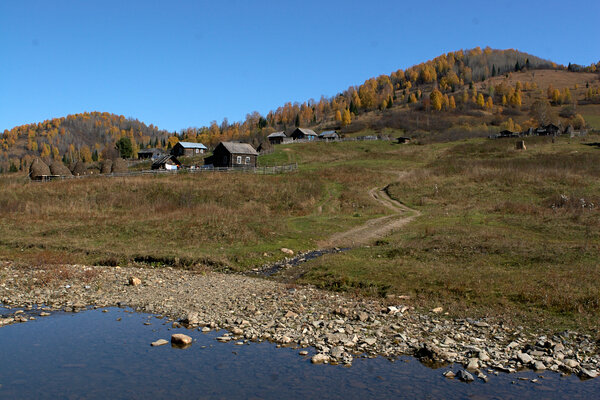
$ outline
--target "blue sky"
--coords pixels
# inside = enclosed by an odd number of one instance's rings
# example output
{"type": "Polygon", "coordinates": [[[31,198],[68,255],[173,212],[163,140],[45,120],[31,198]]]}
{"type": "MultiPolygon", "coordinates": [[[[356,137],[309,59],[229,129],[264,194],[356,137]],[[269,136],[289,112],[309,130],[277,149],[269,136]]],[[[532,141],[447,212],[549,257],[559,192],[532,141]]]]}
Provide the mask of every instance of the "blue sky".
{"type": "Polygon", "coordinates": [[[232,122],[245,119],[246,114],[256,110],[263,114],[289,101],[303,101],[333,95],[371,77],[408,67],[450,51],[475,47],[514,48],[564,64],[571,62],[588,65],[600,59],[600,43],[596,26],[600,15],[600,1],[430,1],[423,3],[412,1],[228,1],[59,1],[6,1],[0,1],[0,131],[14,126],[85,111],[105,111],[132,117],[172,131],[192,126],[201,126],[226,117],[232,122]]]}

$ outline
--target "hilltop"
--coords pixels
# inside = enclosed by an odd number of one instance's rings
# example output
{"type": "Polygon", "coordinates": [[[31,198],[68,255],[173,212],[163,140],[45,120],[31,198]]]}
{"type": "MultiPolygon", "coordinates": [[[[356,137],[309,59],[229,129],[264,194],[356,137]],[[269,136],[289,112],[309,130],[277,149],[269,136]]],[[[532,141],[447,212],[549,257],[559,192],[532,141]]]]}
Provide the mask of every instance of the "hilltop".
{"type": "Polygon", "coordinates": [[[457,139],[467,137],[486,136],[504,129],[517,130],[549,122],[583,128],[600,128],[600,62],[586,67],[573,64],[563,66],[517,50],[477,49],[450,52],[418,65],[369,79],[329,98],[322,96],[318,102],[312,99],[302,103],[287,103],[263,116],[257,112],[248,113],[244,122],[213,121],[209,126],[186,128],[177,133],[171,133],[123,116],[97,112],[78,114],[6,130],[0,137],[0,168],[5,171],[29,165],[33,157],[60,158],[64,161],[89,160],[103,157],[102,152],[110,152],[119,138],[129,136],[134,146],[134,151],[147,147],[169,147],[179,140],[203,143],[210,147],[223,140],[242,140],[257,145],[271,132],[303,126],[318,130],[335,129],[346,135],[379,133],[397,135],[403,134],[413,136],[422,142],[457,139]]]}
{"type": "Polygon", "coordinates": [[[26,168],[36,155],[45,159],[61,159],[67,163],[80,160],[85,162],[96,161],[103,157],[108,157],[113,150],[116,141],[123,137],[129,137],[134,145],[135,152],[141,148],[152,146],[157,147],[168,147],[168,139],[172,134],[153,125],[148,125],[135,119],[104,112],[84,112],[41,122],[19,126],[3,132],[0,137],[0,171],[24,167],[26,168]]]}

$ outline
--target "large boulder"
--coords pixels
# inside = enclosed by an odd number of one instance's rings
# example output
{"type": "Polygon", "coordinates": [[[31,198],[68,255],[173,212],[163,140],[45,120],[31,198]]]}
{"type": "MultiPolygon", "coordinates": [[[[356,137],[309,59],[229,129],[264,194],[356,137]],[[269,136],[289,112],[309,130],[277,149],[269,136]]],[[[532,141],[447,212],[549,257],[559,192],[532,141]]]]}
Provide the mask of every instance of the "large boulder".
{"type": "Polygon", "coordinates": [[[39,179],[44,175],[51,175],[50,168],[39,158],[35,158],[30,166],[29,172],[31,180],[32,179],[39,179]]]}
{"type": "Polygon", "coordinates": [[[70,170],[60,161],[59,160],[55,160],[50,166],[50,171],[52,175],[65,176],[72,176],[72,174],[70,170]]]}

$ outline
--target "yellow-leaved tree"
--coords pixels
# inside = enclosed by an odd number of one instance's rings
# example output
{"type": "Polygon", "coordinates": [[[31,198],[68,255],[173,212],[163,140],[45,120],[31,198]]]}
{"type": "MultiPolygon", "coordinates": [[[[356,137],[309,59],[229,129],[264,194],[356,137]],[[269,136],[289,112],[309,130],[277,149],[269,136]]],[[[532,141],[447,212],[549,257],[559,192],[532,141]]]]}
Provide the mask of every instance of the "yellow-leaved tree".
{"type": "Polygon", "coordinates": [[[342,121],[341,119],[342,126],[346,126],[350,124],[352,118],[349,109],[345,109],[342,115],[342,121]]]}
{"type": "Polygon", "coordinates": [[[481,108],[484,108],[485,104],[484,98],[481,92],[477,96],[476,104],[481,108]]]}
{"type": "Polygon", "coordinates": [[[442,108],[443,100],[443,96],[441,92],[436,88],[431,92],[430,97],[431,105],[434,111],[440,111],[442,108]]]}
{"type": "Polygon", "coordinates": [[[343,121],[342,120],[342,116],[340,110],[336,110],[335,116],[335,120],[339,122],[343,121]]]}

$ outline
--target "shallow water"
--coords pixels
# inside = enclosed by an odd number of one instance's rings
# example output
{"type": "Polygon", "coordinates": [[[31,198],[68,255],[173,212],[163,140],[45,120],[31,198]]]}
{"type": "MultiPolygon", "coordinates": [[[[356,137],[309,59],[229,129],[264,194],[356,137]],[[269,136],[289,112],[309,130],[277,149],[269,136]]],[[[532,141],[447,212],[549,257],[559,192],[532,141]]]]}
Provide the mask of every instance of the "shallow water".
{"type": "MultiPolygon", "coordinates": [[[[442,373],[448,369],[459,370],[459,365],[431,370],[409,356],[390,363],[387,359],[356,359],[351,367],[310,364],[310,356],[300,357],[297,349],[277,348],[272,343],[253,343],[241,346],[217,342],[215,332],[204,334],[196,330],[174,329],[162,319],[112,307],[107,314],[98,309],[77,313],[58,313],[32,321],[0,328],[0,398],[75,399],[218,398],[260,398],[271,399],[292,398],[347,399],[382,398],[460,398],[478,399],[541,398],[600,398],[600,379],[581,381],[575,376],[562,377],[552,372],[490,375],[489,384],[478,380],[469,384],[443,378],[442,373]],[[186,333],[194,338],[194,344],[185,350],[169,346],[151,347],[149,343],[161,338],[169,340],[171,333],[186,333]],[[519,377],[539,378],[538,384],[518,379],[519,377]]],[[[0,308],[0,314],[8,312],[0,308]]]]}

